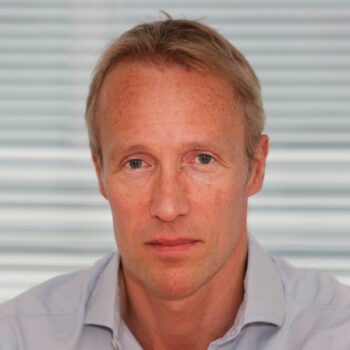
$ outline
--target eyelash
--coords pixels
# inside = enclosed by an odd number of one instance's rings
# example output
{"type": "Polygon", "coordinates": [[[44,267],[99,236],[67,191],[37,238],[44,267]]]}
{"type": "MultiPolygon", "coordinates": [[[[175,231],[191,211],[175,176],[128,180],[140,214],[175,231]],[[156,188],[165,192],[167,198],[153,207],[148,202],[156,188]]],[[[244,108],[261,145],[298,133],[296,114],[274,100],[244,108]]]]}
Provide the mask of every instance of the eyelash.
{"type": "MultiPolygon", "coordinates": [[[[194,157],[192,162],[191,163],[199,164],[201,166],[208,166],[215,161],[215,157],[210,154],[206,153],[199,153],[194,157]],[[201,157],[205,157],[209,158],[209,159],[208,163],[203,163],[199,161],[200,156],[201,157]]],[[[126,161],[125,165],[128,169],[135,170],[143,168],[146,163],[145,161],[139,158],[133,158],[126,161]],[[135,167],[131,166],[131,163],[136,161],[140,163],[139,166],[135,167]]]]}
{"type": "Polygon", "coordinates": [[[199,154],[194,158],[198,159],[202,156],[210,158],[208,163],[201,163],[200,161],[200,164],[205,166],[210,165],[214,160],[215,162],[215,158],[210,154],[206,153],[201,153],[199,154]]]}
{"type": "Polygon", "coordinates": [[[130,159],[125,163],[126,165],[129,169],[133,169],[133,170],[142,168],[142,164],[140,167],[135,167],[135,168],[131,166],[131,162],[135,161],[139,161],[140,163],[145,164],[145,161],[141,160],[143,159],[136,158],[132,158],[134,159],[130,159]]]}

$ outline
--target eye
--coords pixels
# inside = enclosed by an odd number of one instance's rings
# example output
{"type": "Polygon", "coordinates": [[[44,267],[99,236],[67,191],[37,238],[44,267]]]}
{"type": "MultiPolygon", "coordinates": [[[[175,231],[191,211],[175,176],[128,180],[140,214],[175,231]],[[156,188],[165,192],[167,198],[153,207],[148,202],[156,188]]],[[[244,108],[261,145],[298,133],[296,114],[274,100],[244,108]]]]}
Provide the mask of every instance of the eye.
{"type": "Polygon", "coordinates": [[[132,159],[127,161],[127,166],[132,169],[137,169],[141,168],[144,164],[143,164],[144,162],[140,159],[132,159]]]}
{"type": "Polygon", "coordinates": [[[204,154],[200,154],[196,157],[199,163],[205,165],[209,164],[210,163],[214,160],[213,156],[212,156],[208,154],[202,153],[204,154]]]}

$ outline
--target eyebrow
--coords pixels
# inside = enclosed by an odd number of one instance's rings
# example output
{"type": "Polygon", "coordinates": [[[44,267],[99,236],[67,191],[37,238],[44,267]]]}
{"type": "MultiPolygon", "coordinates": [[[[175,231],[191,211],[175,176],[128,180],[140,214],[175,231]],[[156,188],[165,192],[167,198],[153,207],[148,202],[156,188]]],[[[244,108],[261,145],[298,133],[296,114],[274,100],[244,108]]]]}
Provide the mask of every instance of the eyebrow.
{"type": "MultiPolygon", "coordinates": [[[[112,159],[116,159],[115,155],[120,154],[122,155],[126,153],[139,152],[151,152],[152,146],[141,144],[129,144],[125,143],[117,146],[113,148],[110,157],[112,159]]],[[[183,150],[189,149],[206,150],[206,149],[211,150],[214,152],[219,152],[224,150],[217,146],[216,142],[194,142],[188,141],[190,142],[185,142],[180,145],[180,149],[183,150]]]]}
{"type": "Polygon", "coordinates": [[[139,152],[143,152],[149,150],[149,147],[146,146],[142,144],[130,144],[132,145],[124,144],[120,144],[122,145],[115,146],[112,150],[109,157],[111,160],[115,160],[117,158],[116,155],[122,155],[126,153],[139,152]]]}

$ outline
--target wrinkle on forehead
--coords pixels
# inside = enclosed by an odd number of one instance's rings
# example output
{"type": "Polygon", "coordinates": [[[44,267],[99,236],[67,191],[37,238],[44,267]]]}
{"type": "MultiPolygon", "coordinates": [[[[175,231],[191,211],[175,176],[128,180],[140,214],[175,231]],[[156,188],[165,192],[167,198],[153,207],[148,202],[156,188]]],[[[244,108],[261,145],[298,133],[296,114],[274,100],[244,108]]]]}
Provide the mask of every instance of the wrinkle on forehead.
{"type": "MultiPolygon", "coordinates": [[[[143,64],[131,63],[121,63],[121,65],[114,68],[108,75],[102,87],[98,103],[98,114],[106,118],[111,118],[113,123],[118,125],[120,119],[115,116],[126,118],[138,118],[141,123],[142,115],[136,114],[131,114],[128,109],[130,105],[130,99],[135,104],[140,106],[140,110],[142,111],[145,100],[144,96],[147,95],[147,112],[155,115],[159,115],[159,123],[162,119],[162,115],[167,112],[158,108],[161,97],[157,94],[158,88],[172,89],[178,98],[185,89],[187,96],[183,96],[185,100],[190,95],[197,102],[193,107],[202,108],[206,106],[215,106],[217,111],[234,115],[240,114],[239,101],[235,94],[233,89],[226,80],[220,78],[215,80],[211,79],[210,84],[205,83],[213,74],[202,72],[190,71],[180,67],[170,67],[166,69],[159,69],[155,66],[150,66],[148,71],[143,64]],[[171,74],[175,70],[182,72],[184,77],[190,72],[203,80],[203,89],[208,99],[198,98],[198,92],[196,86],[188,85],[184,86],[182,76],[178,77],[171,74]],[[155,78],[154,73],[154,69],[162,73],[155,78]],[[172,79],[167,79],[169,72],[172,79]],[[152,100],[148,99],[150,94],[152,94],[152,100]],[[227,90],[223,89],[224,84],[227,90]],[[142,79],[139,78],[141,73],[142,79]]],[[[170,95],[166,102],[167,111],[172,113],[176,112],[180,113],[184,110],[181,108],[182,100],[176,100],[170,95]]],[[[198,114],[198,118],[204,122],[208,119],[207,115],[198,114]]],[[[193,116],[197,116],[195,108],[193,111],[193,116]]],[[[236,122],[235,118],[232,118],[232,123],[236,122]]]]}

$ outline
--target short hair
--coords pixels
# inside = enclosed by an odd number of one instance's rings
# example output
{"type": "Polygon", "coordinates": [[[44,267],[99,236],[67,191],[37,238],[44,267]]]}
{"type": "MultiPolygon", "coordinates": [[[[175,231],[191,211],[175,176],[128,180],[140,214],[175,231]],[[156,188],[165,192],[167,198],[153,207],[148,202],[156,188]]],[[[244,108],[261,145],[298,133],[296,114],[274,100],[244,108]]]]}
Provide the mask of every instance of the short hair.
{"type": "Polygon", "coordinates": [[[127,31],[117,39],[111,42],[102,55],[94,71],[86,104],[86,120],[91,151],[102,163],[102,154],[98,136],[98,126],[96,112],[99,94],[104,80],[111,68],[123,61],[133,61],[167,66],[180,65],[187,69],[198,71],[205,71],[219,75],[228,81],[233,89],[233,95],[238,99],[244,125],[246,157],[250,160],[254,159],[256,145],[259,141],[264,128],[265,117],[261,95],[261,89],[259,81],[252,67],[242,53],[237,49],[225,38],[215,30],[198,21],[183,19],[173,19],[166,14],[167,19],[163,20],[140,24],[127,31]]]}

